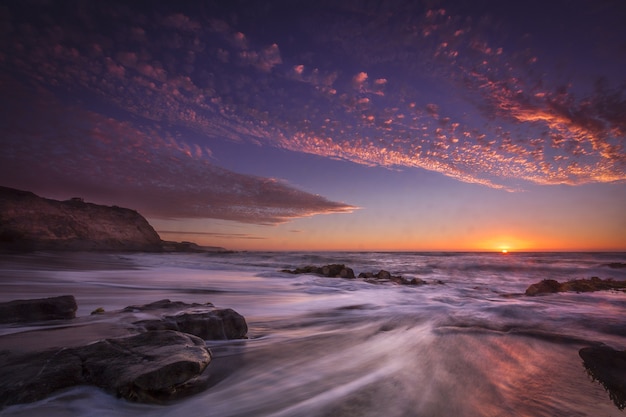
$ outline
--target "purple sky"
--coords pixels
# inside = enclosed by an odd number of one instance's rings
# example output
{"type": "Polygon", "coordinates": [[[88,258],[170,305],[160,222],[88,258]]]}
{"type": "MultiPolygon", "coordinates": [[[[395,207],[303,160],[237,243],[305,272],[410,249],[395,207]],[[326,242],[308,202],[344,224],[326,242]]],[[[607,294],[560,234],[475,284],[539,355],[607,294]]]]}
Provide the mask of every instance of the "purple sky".
{"type": "Polygon", "coordinates": [[[626,250],[626,4],[622,1],[325,1],[254,1],[151,2],[11,1],[0,3],[0,87],[2,91],[0,185],[26,189],[50,198],[84,197],[87,201],[133,208],[145,215],[165,239],[194,241],[237,249],[465,250],[483,249],[626,250]]]}

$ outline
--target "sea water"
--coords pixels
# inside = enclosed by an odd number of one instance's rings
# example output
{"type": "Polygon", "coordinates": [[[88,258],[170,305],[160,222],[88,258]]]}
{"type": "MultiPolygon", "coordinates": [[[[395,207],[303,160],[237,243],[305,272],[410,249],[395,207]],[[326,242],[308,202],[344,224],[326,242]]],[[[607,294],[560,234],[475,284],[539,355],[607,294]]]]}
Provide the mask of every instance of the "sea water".
{"type": "MultiPolygon", "coordinates": [[[[615,268],[626,261],[625,253],[484,253],[238,252],[234,253],[115,254],[63,254],[1,255],[0,260],[0,301],[71,294],[77,298],[79,319],[99,307],[109,312],[166,298],[175,301],[211,303],[224,308],[233,308],[246,318],[250,331],[246,340],[206,341],[214,356],[207,370],[212,381],[208,390],[166,405],[145,405],[116,398],[93,387],[82,386],[58,392],[39,402],[10,406],[0,411],[3,416],[291,416],[622,416],[602,386],[587,374],[577,350],[600,342],[621,350],[626,349],[626,296],[625,292],[562,293],[531,297],[523,295],[528,286],[543,279],[569,280],[593,277],[626,280],[626,268],[615,268]],[[280,270],[342,262],[357,273],[386,270],[396,275],[423,279],[428,285],[410,286],[285,273],[280,270]]],[[[0,351],[6,340],[18,340],[35,329],[31,326],[1,325],[0,351]]]]}

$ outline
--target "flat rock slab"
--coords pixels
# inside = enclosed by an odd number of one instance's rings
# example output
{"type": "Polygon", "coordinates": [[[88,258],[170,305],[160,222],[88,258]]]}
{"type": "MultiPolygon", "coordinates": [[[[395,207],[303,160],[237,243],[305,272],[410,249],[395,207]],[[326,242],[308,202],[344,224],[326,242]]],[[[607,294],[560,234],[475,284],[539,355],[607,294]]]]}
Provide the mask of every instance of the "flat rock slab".
{"type": "Polygon", "coordinates": [[[75,298],[70,295],[61,296],[41,299],[15,300],[8,302],[0,303],[0,323],[18,323],[66,319],[74,319],[77,308],[77,304],[75,298]]]}
{"type": "Polygon", "coordinates": [[[585,367],[592,378],[600,382],[608,392],[610,398],[621,411],[626,407],[626,351],[621,351],[615,350],[607,346],[595,346],[583,348],[579,351],[579,356],[583,359],[585,367]]]}
{"type": "Polygon", "coordinates": [[[212,358],[203,340],[195,336],[174,331],[164,330],[146,332],[138,335],[122,338],[102,340],[88,345],[72,348],[52,349],[24,354],[0,352],[0,402],[2,406],[39,400],[58,390],[84,384],[97,386],[117,396],[130,400],[145,402],[161,402],[176,399],[198,390],[206,382],[200,377],[212,358]]]}

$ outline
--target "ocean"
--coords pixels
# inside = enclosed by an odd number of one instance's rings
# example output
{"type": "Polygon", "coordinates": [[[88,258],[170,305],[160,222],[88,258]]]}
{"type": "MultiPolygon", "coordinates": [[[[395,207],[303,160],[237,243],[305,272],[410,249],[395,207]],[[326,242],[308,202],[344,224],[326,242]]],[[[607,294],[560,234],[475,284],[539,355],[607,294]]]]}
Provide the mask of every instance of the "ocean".
{"type": "MultiPolygon", "coordinates": [[[[214,381],[207,390],[168,405],[145,405],[118,399],[93,387],[80,386],[56,393],[40,402],[5,407],[0,416],[281,416],[469,416],[623,416],[601,384],[589,377],[577,352],[582,347],[603,343],[621,351],[626,349],[626,292],[556,293],[532,298],[523,294],[528,286],[546,278],[561,281],[594,277],[626,280],[626,268],[614,267],[626,262],[626,253],[510,253],[238,252],[230,253],[100,254],[96,253],[0,255],[0,301],[71,294],[78,300],[78,317],[87,317],[97,307],[109,312],[162,299],[213,304],[235,310],[246,318],[250,331],[246,340],[206,341],[214,356],[207,369],[214,381]],[[407,286],[279,272],[284,269],[341,262],[358,273],[384,270],[406,277],[423,279],[428,285],[407,286]]],[[[0,351],[19,341],[40,328],[23,325],[0,325],[0,351]]]]}

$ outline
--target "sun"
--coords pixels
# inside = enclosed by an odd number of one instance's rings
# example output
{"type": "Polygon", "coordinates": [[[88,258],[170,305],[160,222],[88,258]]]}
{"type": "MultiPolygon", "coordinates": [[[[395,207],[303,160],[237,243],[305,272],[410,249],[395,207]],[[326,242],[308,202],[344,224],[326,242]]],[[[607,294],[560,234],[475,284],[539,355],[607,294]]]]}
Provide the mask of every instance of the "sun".
{"type": "Polygon", "coordinates": [[[501,252],[503,254],[507,254],[508,253],[508,249],[502,249],[501,252]]]}

